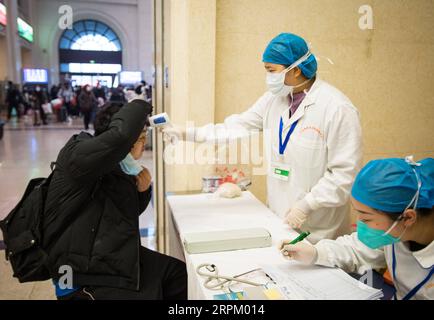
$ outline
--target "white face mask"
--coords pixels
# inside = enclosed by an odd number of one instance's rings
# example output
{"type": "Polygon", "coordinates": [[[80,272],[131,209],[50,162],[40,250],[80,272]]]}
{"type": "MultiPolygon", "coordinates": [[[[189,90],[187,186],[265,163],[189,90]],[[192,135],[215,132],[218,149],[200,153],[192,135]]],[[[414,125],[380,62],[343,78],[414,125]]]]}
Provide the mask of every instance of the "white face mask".
{"type": "Polygon", "coordinates": [[[143,169],[140,165],[137,160],[135,160],[131,154],[130,152],[122,162],[121,160],[120,165],[123,172],[129,175],[136,176],[140,173],[143,169]]]}
{"type": "Polygon", "coordinates": [[[311,52],[309,50],[305,55],[295,62],[290,66],[281,72],[279,73],[275,73],[267,72],[266,81],[267,86],[270,92],[278,96],[288,96],[293,94],[295,88],[302,86],[312,79],[309,79],[302,83],[296,86],[289,86],[285,84],[285,77],[287,73],[305,61],[311,56],[311,52]]]}

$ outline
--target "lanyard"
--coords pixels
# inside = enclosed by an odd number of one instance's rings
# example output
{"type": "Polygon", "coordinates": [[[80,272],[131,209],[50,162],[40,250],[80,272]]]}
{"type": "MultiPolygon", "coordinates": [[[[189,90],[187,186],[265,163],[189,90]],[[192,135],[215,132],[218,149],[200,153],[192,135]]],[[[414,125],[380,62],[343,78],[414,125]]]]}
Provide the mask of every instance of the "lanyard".
{"type": "MultiPolygon", "coordinates": [[[[407,293],[407,295],[401,300],[410,300],[419,290],[432,276],[434,273],[434,267],[431,267],[431,269],[427,277],[415,287],[407,293]]],[[[392,248],[392,256],[393,260],[392,264],[393,268],[393,275],[394,281],[396,278],[396,261],[395,246],[393,243],[392,248]]],[[[395,291],[394,298],[396,301],[397,299],[396,292],[395,291]]]]}
{"type": "Polygon", "coordinates": [[[280,119],[279,132],[279,154],[282,155],[283,155],[289,141],[290,137],[298,123],[298,120],[293,123],[290,128],[289,131],[286,136],[282,144],[283,123],[283,121],[282,116],[280,119]]]}

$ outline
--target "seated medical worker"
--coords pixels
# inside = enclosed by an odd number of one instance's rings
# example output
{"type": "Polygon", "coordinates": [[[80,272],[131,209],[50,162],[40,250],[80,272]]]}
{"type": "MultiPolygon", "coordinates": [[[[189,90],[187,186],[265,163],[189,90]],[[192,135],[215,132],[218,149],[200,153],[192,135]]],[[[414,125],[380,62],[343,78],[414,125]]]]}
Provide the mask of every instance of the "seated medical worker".
{"type": "Polygon", "coordinates": [[[434,299],[434,159],[428,158],[416,163],[411,158],[401,159],[395,159],[372,160],[359,172],[352,189],[352,205],[359,213],[359,219],[357,225],[357,233],[341,237],[336,240],[322,240],[314,246],[304,242],[293,245],[284,245],[281,253],[288,257],[307,264],[314,264],[341,268],[348,272],[357,272],[361,274],[370,269],[388,268],[391,272],[396,290],[395,298],[404,300],[413,299],[434,299]]]}
{"type": "Polygon", "coordinates": [[[266,48],[263,55],[264,68],[267,72],[266,79],[268,91],[261,96],[251,108],[240,114],[231,115],[220,124],[209,124],[203,127],[184,129],[177,128],[165,129],[163,133],[198,142],[234,139],[242,137],[259,130],[263,131],[265,154],[269,165],[267,177],[267,202],[271,210],[287,222],[290,227],[310,232],[309,241],[314,242],[324,238],[335,239],[339,236],[350,233],[350,194],[351,186],[358,171],[361,167],[362,151],[361,129],[358,111],[347,97],[340,91],[317,76],[317,62],[315,57],[310,51],[304,39],[291,33],[282,33],[273,39],[266,48]]]}

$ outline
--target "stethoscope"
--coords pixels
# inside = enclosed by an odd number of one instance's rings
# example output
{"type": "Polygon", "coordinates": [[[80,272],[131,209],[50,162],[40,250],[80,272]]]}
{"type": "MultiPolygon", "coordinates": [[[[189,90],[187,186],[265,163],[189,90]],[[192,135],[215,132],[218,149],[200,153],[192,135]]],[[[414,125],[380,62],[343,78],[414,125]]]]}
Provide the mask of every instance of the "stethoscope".
{"type": "MultiPolygon", "coordinates": [[[[196,272],[201,276],[205,277],[204,287],[210,290],[223,290],[225,286],[232,292],[230,287],[232,282],[236,282],[250,285],[255,286],[266,286],[267,284],[258,283],[245,279],[239,278],[253,272],[263,270],[260,268],[255,269],[236,275],[232,276],[226,276],[220,275],[217,266],[213,264],[205,263],[197,266],[196,272]],[[204,269],[209,272],[203,271],[204,269]]],[[[274,282],[267,274],[266,276],[268,277],[274,282]]]]}

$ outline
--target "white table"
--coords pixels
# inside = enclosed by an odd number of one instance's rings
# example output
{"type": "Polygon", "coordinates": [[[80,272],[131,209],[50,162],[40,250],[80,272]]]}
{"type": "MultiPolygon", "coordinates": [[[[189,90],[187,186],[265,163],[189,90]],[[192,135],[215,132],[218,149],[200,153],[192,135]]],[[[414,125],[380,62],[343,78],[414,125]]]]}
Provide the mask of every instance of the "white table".
{"type": "Polygon", "coordinates": [[[209,290],[203,287],[203,280],[196,272],[197,266],[203,263],[213,263],[218,267],[221,274],[230,276],[242,273],[259,267],[266,262],[268,264],[278,264],[286,261],[277,250],[277,246],[282,239],[294,239],[298,234],[286,225],[250,192],[245,191],[240,198],[230,199],[219,198],[212,194],[180,195],[172,195],[167,197],[169,208],[171,212],[171,240],[169,244],[169,254],[185,261],[187,266],[189,285],[188,299],[212,299],[214,295],[222,292],[209,290]],[[182,243],[183,235],[190,232],[199,232],[247,228],[264,227],[272,234],[273,247],[232,251],[201,254],[188,254],[184,249],[182,243]]]}

